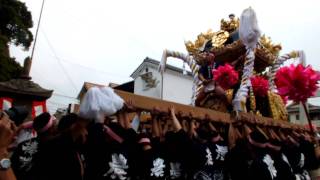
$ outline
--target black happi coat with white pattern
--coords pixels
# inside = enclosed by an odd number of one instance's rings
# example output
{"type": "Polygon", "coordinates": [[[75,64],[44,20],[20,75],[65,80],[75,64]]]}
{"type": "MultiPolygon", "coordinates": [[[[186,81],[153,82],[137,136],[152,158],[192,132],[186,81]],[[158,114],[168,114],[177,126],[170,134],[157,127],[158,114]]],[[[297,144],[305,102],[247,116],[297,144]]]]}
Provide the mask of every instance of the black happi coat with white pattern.
{"type": "Polygon", "coordinates": [[[17,179],[20,180],[20,179],[27,180],[32,179],[32,172],[31,170],[34,163],[34,157],[37,152],[38,152],[39,140],[38,138],[32,138],[32,139],[21,142],[14,151],[12,157],[11,156],[12,167],[17,179]]]}
{"type": "Polygon", "coordinates": [[[192,152],[190,152],[190,156],[192,156],[192,160],[190,161],[191,165],[189,167],[191,172],[190,173],[189,179],[200,180],[221,180],[226,179],[226,175],[224,170],[225,168],[225,157],[228,151],[228,147],[223,143],[218,143],[216,144],[211,142],[203,143],[194,142],[192,149],[192,152]]]}
{"type": "Polygon", "coordinates": [[[124,134],[123,135],[124,142],[120,143],[112,139],[106,134],[105,129],[102,124],[97,123],[92,125],[88,129],[88,137],[85,156],[87,164],[85,175],[85,179],[90,180],[127,180],[134,179],[135,175],[134,166],[133,164],[134,160],[134,155],[136,138],[136,134],[133,129],[123,130],[124,134]]]}

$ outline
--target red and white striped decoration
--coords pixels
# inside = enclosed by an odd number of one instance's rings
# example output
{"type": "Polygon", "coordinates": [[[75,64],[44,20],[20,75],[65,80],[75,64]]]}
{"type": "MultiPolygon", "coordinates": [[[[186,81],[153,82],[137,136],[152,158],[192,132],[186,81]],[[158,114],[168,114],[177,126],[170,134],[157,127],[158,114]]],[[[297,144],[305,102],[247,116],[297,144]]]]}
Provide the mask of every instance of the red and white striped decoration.
{"type": "Polygon", "coordinates": [[[33,101],[32,104],[32,117],[34,118],[44,112],[47,112],[46,101],[33,101]]]}
{"type": "Polygon", "coordinates": [[[0,109],[3,110],[7,110],[11,108],[12,106],[13,100],[12,98],[4,97],[0,97],[0,109]]]}

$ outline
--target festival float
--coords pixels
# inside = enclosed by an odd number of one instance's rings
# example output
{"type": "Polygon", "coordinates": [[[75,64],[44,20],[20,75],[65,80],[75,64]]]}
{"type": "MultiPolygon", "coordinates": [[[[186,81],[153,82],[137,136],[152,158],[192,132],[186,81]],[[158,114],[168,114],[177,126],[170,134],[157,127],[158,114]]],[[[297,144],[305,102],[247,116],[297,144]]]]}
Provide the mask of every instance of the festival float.
{"type": "Polygon", "coordinates": [[[229,15],[229,20],[222,19],[220,30],[215,32],[210,30],[204,33],[199,34],[194,42],[190,41],[185,42],[187,54],[180,52],[168,50],[164,50],[160,70],[164,71],[167,57],[173,57],[181,60],[188,64],[193,75],[194,80],[194,84],[192,104],[198,106],[224,112],[236,111],[249,112],[278,120],[287,120],[288,116],[286,110],[282,97],[278,94],[275,84],[275,74],[283,63],[288,59],[297,58],[302,62],[304,57],[303,51],[293,51],[280,56],[281,49],[281,45],[272,43],[271,38],[264,35],[260,36],[260,32],[255,13],[250,7],[244,11],[240,19],[235,17],[233,14],[229,15]]]}
{"type": "MultiPolygon", "coordinates": [[[[309,117],[309,127],[289,123],[285,105],[287,99],[304,104],[309,97],[313,96],[318,87],[320,74],[309,66],[301,65],[305,61],[303,51],[294,51],[281,55],[281,45],[272,43],[270,38],[265,35],[261,36],[255,13],[252,8],[244,10],[239,20],[233,15],[229,15],[230,20],[221,20],[221,27],[219,31],[210,30],[205,33],[201,33],[194,42],[190,41],[185,42],[187,53],[168,50],[164,50],[162,59],[159,65],[159,71],[164,72],[168,56],[181,60],[189,65],[193,78],[194,84],[191,105],[185,105],[154,98],[138,95],[119,90],[113,90],[109,87],[99,88],[91,88],[83,98],[80,107],[80,116],[86,119],[92,119],[105,123],[105,116],[116,114],[119,123],[124,120],[123,126],[132,127],[134,123],[130,124],[128,114],[133,114],[139,118],[137,131],[143,132],[143,138],[150,136],[166,141],[168,129],[173,126],[179,127],[170,132],[179,133],[181,129],[187,140],[178,139],[175,143],[181,140],[193,145],[202,150],[186,154],[186,158],[202,152],[203,156],[194,156],[204,159],[204,168],[191,174],[192,179],[224,179],[224,170],[229,170],[231,179],[249,179],[253,173],[252,179],[286,179],[277,174],[276,164],[269,153],[275,152],[280,160],[287,164],[289,174],[294,174],[292,179],[311,179],[307,170],[314,170],[305,165],[305,159],[318,161],[320,157],[319,138],[317,140],[309,117]],[[213,163],[209,145],[214,145],[218,157],[223,159],[217,163],[213,163]],[[298,60],[298,65],[282,66],[285,61],[294,58],[298,60]],[[289,153],[292,163],[283,157],[282,147],[287,147],[286,151],[294,153],[289,153]],[[230,152],[228,159],[223,156],[228,152],[230,152]],[[220,167],[218,163],[229,162],[220,167]],[[115,91],[121,98],[113,95],[115,91]],[[210,165],[214,168],[206,170],[210,165]],[[265,173],[269,178],[263,178],[265,173]],[[306,151],[299,148],[306,147],[306,151]],[[142,112],[146,115],[144,120],[142,112]],[[241,168],[235,172],[231,171],[241,168]],[[305,152],[308,157],[303,154],[305,152]]],[[[123,140],[111,134],[112,128],[105,127],[105,132],[122,144],[123,140]]],[[[194,147],[189,146],[182,146],[183,148],[177,154],[194,147]]],[[[312,177],[319,177],[316,172],[312,177]]]]}
{"type": "Polygon", "coordinates": [[[209,30],[199,34],[194,42],[190,41],[185,42],[187,53],[170,50],[164,50],[159,67],[159,72],[164,72],[168,56],[181,60],[189,66],[193,77],[193,94],[191,100],[192,106],[185,105],[137,95],[117,90],[115,91],[125,100],[133,100],[137,108],[150,112],[157,106],[164,114],[172,104],[182,119],[207,120],[215,124],[221,130],[228,134],[230,149],[234,146],[237,139],[245,137],[253,128],[264,132],[272,138],[285,139],[284,134],[299,134],[312,139],[315,134],[309,117],[308,119],[309,125],[305,126],[290,123],[286,109],[286,101],[290,100],[304,104],[308,98],[314,95],[317,89],[320,78],[320,74],[309,66],[304,66],[306,56],[302,50],[296,50],[286,53],[282,53],[280,44],[273,43],[267,35],[261,35],[256,15],[252,7],[244,10],[240,18],[236,18],[232,13],[228,20],[222,19],[220,29],[216,31],[209,30]],[[288,59],[295,59],[298,65],[282,66],[288,59]]]}
{"type": "Polygon", "coordinates": [[[310,119],[309,119],[309,129],[305,126],[289,123],[286,108],[286,101],[290,100],[304,104],[308,98],[315,94],[320,78],[319,72],[315,71],[309,66],[304,66],[305,60],[305,53],[301,50],[295,50],[285,53],[281,52],[281,44],[273,43],[270,37],[260,32],[256,15],[252,8],[248,8],[243,11],[239,19],[233,14],[229,15],[229,20],[221,19],[220,30],[216,31],[210,30],[199,34],[194,42],[190,41],[185,42],[187,53],[164,49],[162,59],[159,66],[159,71],[164,73],[168,56],[180,60],[189,66],[193,77],[193,93],[191,101],[192,106],[183,105],[131,94],[124,92],[116,91],[120,96],[126,100],[130,99],[135,101],[137,107],[148,111],[152,111],[152,107],[156,106],[166,111],[171,104],[174,105],[182,118],[187,119],[209,120],[218,124],[222,124],[228,133],[230,146],[235,143],[234,139],[241,138],[244,134],[248,134],[250,128],[257,128],[273,137],[282,134],[280,129],[285,129],[285,131],[295,132],[313,137],[314,134],[310,119]],[[299,64],[296,66],[282,67],[285,61],[293,59],[299,64]]]}

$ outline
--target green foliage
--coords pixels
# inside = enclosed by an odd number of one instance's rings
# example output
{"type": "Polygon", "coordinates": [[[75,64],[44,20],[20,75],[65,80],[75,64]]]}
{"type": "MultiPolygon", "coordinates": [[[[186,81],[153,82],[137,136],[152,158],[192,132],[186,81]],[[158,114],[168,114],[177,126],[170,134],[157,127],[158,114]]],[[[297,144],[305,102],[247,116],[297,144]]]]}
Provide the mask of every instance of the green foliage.
{"type": "Polygon", "coordinates": [[[13,78],[18,78],[21,73],[22,69],[22,68],[19,63],[18,63],[12,58],[3,58],[0,54],[0,73],[1,71],[0,77],[0,81],[7,81],[13,78]]]}
{"type": "Polygon", "coordinates": [[[13,42],[16,46],[21,45],[27,50],[30,46],[33,40],[33,36],[31,32],[29,30],[33,25],[31,13],[28,10],[25,4],[17,0],[0,0],[0,31],[2,35],[8,38],[9,42],[13,42]]]}
{"type": "Polygon", "coordinates": [[[12,78],[16,78],[21,74],[22,68],[19,63],[18,63],[13,59],[15,58],[10,58],[9,53],[8,44],[7,46],[8,39],[5,37],[0,35],[0,76],[0,81],[6,81],[11,79],[12,78]]]}
{"type": "Polygon", "coordinates": [[[12,43],[17,46],[22,46],[26,50],[29,48],[33,40],[33,36],[29,29],[33,26],[32,17],[25,4],[17,0],[0,0],[0,81],[6,81],[10,79],[19,77],[22,71],[22,68],[19,63],[15,61],[15,59],[10,57],[9,52],[9,43],[12,43]]]}

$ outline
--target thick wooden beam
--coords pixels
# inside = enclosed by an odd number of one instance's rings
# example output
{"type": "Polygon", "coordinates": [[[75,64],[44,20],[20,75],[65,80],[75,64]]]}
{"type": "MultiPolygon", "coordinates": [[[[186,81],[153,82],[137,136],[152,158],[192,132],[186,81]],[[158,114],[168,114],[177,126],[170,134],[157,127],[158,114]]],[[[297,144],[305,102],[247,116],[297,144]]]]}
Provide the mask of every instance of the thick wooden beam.
{"type": "Polygon", "coordinates": [[[264,126],[271,127],[276,127],[290,129],[303,130],[307,130],[303,126],[294,124],[288,122],[282,121],[276,121],[271,118],[258,116],[251,113],[239,113],[236,119],[235,116],[231,116],[231,114],[227,113],[220,112],[205,108],[191,106],[163,100],[134,94],[119,90],[114,91],[126,101],[131,100],[134,104],[135,107],[143,110],[150,111],[150,112],[156,107],[162,111],[167,112],[170,106],[174,106],[177,113],[180,112],[182,116],[190,116],[190,113],[194,119],[202,120],[207,119],[212,121],[226,124],[235,123],[246,123],[254,125],[264,126]]]}
{"type": "Polygon", "coordinates": [[[149,111],[152,111],[154,107],[158,108],[162,111],[168,111],[169,106],[174,106],[177,113],[180,112],[182,116],[189,116],[191,113],[194,119],[203,119],[207,118],[213,121],[225,123],[230,123],[230,114],[220,112],[204,108],[190,106],[168,101],[166,101],[158,99],[134,94],[118,90],[114,91],[126,101],[131,100],[133,101],[135,107],[141,109],[149,111]]]}

